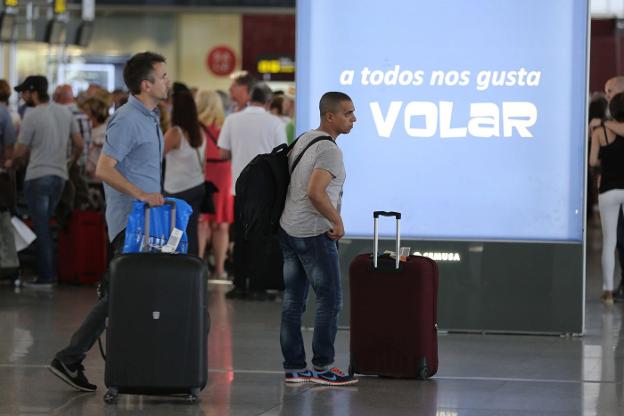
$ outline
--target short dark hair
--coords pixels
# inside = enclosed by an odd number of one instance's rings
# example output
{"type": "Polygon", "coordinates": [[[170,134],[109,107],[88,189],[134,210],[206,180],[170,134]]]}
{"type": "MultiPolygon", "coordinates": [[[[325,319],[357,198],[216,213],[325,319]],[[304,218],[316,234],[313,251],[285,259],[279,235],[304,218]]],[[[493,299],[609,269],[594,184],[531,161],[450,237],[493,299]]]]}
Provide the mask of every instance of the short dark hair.
{"type": "Polygon", "coordinates": [[[258,83],[252,88],[250,95],[250,101],[252,102],[264,104],[268,103],[271,99],[273,95],[272,90],[264,83],[258,83]]]}
{"type": "Polygon", "coordinates": [[[248,90],[248,92],[251,92],[254,87],[256,83],[256,82],[255,78],[250,74],[248,73],[244,73],[234,78],[233,81],[237,84],[242,86],[246,86],[248,90]]]}
{"type": "Polygon", "coordinates": [[[39,101],[43,103],[46,103],[50,101],[50,97],[47,91],[36,91],[36,90],[32,92],[36,92],[38,95],[39,101]]]}
{"type": "Polygon", "coordinates": [[[624,93],[619,93],[612,97],[609,106],[609,111],[611,115],[616,121],[620,122],[624,121],[624,93]]]}
{"type": "Polygon", "coordinates": [[[141,82],[144,80],[154,81],[153,74],[154,64],[166,62],[166,59],[161,55],[147,51],[146,52],[138,53],[131,57],[125,64],[123,71],[124,82],[132,94],[139,94],[141,91],[141,82]]]}
{"type": "Polygon", "coordinates": [[[328,112],[333,112],[337,110],[341,102],[348,101],[353,101],[346,93],[331,91],[333,92],[326,92],[321,98],[319,102],[319,109],[321,118],[328,112]]]}

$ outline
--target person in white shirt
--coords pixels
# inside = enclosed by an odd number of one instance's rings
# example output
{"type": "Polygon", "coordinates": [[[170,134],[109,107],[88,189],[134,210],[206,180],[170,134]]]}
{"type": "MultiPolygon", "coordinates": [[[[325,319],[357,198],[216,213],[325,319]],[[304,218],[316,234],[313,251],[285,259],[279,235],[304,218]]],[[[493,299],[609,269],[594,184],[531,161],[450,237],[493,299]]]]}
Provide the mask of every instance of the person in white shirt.
{"type": "Polygon", "coordinates": [[[226,118],[218,139],[221,157],[232,161],[232,192],[234,196],[235,216],[233,235],[235,241],[234,252],[234,289],[227,294],[228,298],[245,298],[249,296],[258,300],[266,299],[264,272],[267,267],[260,255],[253,255],[264,250],[257,250],[256,245],[264,246],[266,242],[256,242],[244,241],[236,221],[237,204],[235,192],[235,183],[244,167],[258,154],[268,153],[277,146],[286,142],[285,130],[281,120],[268,112],[266,108],[271,99],[272,94],[270,89],[264,84],[258,84],[252,90],[249,104],[244,110],[230,115],[226,118]]]}
{"type": "Polygon", "coordinates": [[[233,113],[241,111],[247,107],[251,97],[251,93],[257,81],[249,74],[245,71],[242,71],[232,76],[232,82],[229,89],[229,93],[231,101],[231,107],[229,113],[233,113]]]}

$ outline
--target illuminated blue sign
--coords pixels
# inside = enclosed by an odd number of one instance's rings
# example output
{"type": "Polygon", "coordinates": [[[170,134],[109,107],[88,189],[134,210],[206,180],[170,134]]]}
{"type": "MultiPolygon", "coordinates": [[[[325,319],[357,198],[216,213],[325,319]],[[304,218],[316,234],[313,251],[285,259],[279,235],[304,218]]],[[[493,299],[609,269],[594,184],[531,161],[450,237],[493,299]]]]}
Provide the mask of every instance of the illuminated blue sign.
{"type": "MultiPolygon", "coordinates": [[[[301,132],[319,126],[318,100],[325,91],[343,91],[353,98],[358,120],[350,134],[338,137],[338,145],[343,149],[347,175],[341,209],[347,235],[354,237],[372,234],[372,210],[401,210],[403,237],[432,239],[582,241],[585,152],[588,2],[579,0],[536,0],[514,1],[486,0],[393,1],[355,0],[297,0],[297,129],[301,132]]],[[[395,232],[390,220],[380,228],[382,235],[391,236],[395,232]]]]}

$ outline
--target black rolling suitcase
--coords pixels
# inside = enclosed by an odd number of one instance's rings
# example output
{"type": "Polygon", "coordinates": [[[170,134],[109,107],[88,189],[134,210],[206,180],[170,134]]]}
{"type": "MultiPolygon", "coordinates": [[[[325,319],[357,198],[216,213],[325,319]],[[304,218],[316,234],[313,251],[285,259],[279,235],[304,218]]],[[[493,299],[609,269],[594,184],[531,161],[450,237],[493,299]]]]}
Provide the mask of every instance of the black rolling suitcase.
{"type": "MultiPolygon", "coordinates": [[[[191,401],[197,400],[199,392],[207,384],[207,338],[209,330],[206,283],[208,275],[207,266],[198,257],[181,254],[149,253],[122,254],[113,260],[110,267],[109,310],[107,329],[107,354],[105,372],[105,384],[109,388],[103,399],[108,403],[114,403],[119,393],[164,395],[183,394],[191,401]]],[[[149,235],[149,216],[146,215],[146,235],[149,235]]],[[[176,211],[172,208],[172,219],[176,211]]]]}

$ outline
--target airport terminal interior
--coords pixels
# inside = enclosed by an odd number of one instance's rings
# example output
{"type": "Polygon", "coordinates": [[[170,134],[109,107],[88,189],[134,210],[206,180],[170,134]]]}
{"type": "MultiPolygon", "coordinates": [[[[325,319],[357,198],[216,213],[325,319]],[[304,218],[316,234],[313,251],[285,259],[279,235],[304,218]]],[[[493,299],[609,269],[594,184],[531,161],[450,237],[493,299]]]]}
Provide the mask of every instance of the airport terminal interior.
{"type": "MultiPolygon", "coordinates": [[[[623,96],[624,62],[624,1],[507,2],[476,0],[474,10],[463,0],[441,2],[416,0],[89,0],[3,0],[0,5],[0,99],[0,125],[13,124],[15,138],[0,128],[0,335],[0,416],[76,415],[311,416],[576,416],[624,416],[624,285],[619,285],[622,267],[615,253],[614,290],[604,290],[602,269],[603,229],[599,207],[598,168],[588,167],[587,107],[597,104],[597,118],[606,119],[611,96],[623,96]],[[342,386],[286,382],[280,343],[283,288],[281,250],[278,255],[278,282],[266,283],[267,290],[234,295],[234,245],[234,197],[228,192],[227,216],[213,206],[203,221],[211,227],[198,251],[210,269],[206,291],[210,326],[207,343],[207,383],[194,402],[184,395],[120,394],[114,403],[105,402],[106,330],[84,359],[85,376],[98,387],[95,392],[77,391],[50,372],[50,365],[98,300],[97,285],[108,267],[106,202],[100,175],[96,172],[108,122],[122,106],[138,105],[124,83],[124,65],[133,55],[149,50],[165,56],[170,89],[156,99],[161,123],[152,131],[173,134],[172,115],[180,97],[199,115],[192,121],[203,123],[200,96],[214,96],[222,113],[208,116],[201,137],[218,136],[224,119],[247,107],[253,85],[272,90],[262,104],[278,118],[281,143],[318,125],[318,101],[328,84],[352,94],[358,120],[338,143],[345,155],[347,185],[360,192],[344,193],[341,213],[350,227],[338,246],[345,306],[338,319],[335,365],[347,373],[351,363],[349,262],[359,254],[372,252],[372,211],[387,200],[404,208],[402,231],[408,236],[398,248],[439,262],[440,293],[423,302],[437,306],[439,370],[427,379],[356,374],[357,383],[342,386]],[[89,127],[82,153],[74,152],[76,144],[61,147],[60,166],[69,176],[57,209],[48,222],[57,266],[43,280],[39,240],[34,240],[33,205],[24,186],[27,163],[13,163],[13,142],[25,146],[19,131],[42,89],[89,127]],[[546,21],[526,12],[525,3],[551,12],[546,21]],[[382,174],[388,169],[398,173],[400,187],[382,174]],[[375,30],[389,16],[403,22],[375,30]],[[432,70],[431,84],[423,83],[427,68],[432,70]],[[513,38],[513,48],[497,43],[513,38]],[[415,43],[433,33],[437,39],[415,43]],[[413,14],[395,12],[409,7],[413,14]],[[494,119],[495,128],[482,128],[494,119]]],[[[202,189],[212,164],[225,162],[215,137],[213,155],[197,153],[202,189]]],[[[309,362],[313,334],[312,299],[303,320],[302,332],[309,362]]],[[[382,225],[383,247],[394,250],[390,220],[382,225]]],[[[391,320],[410,336],[416,323],[397,315],[391,320]]],[[[152,369],[174,369],[179,363],[173,355],[152,369]]],[[[370,310],[394,304],[392,296],[369,303],[370,310]]],[[[394,279],[378,281],[379,292],[392,293],[394,279]]],[[[140,95],[160,81],[142,77],[140,95]]],[[[404,302],[406,310],[421,302],[422,293],[414,294],[414,303],[404,302]]]]}
{"type": "MultiPolygon", "coordinates": [[[[443,333],[439,335],[439,372],[427,381],[361,376],[357,385],[334,387],[309,384],[289,385],[284,383],[279,342],[280,303],[225,299],[224,294],[227,286],[210,284],[209,289],[209,311],[212,323],[208,343],[209,378],[197,404],[187,404],[180,398],[121,395],[116,405],[106,405],[103,401],[104,387],[104,362],[96,345],[85,360],[86,376],[99,387],[95,393],[80,393],[58,380],[47,368],[53,354],[64,345],[97,298],[94,287],[60,286],[51,292],[16,290],[9,285],[0,286],[0,326],[4,334],[0,338],[0,415],[238,415],[371,415],[494,416],[554,415],[615,416],[624,413],[624,302],[608,306],[600,302],[600,227],[595,223],[589,228],[587,257],[586,328],[583,336],[524,335],[443,333]]],[[[345,369],[349,362],[349,330],[339,330],[336,341],[337,365],[345,369]]],[[[311,331],[303,331],[308,353],[311,345],[311,331]]]]}

